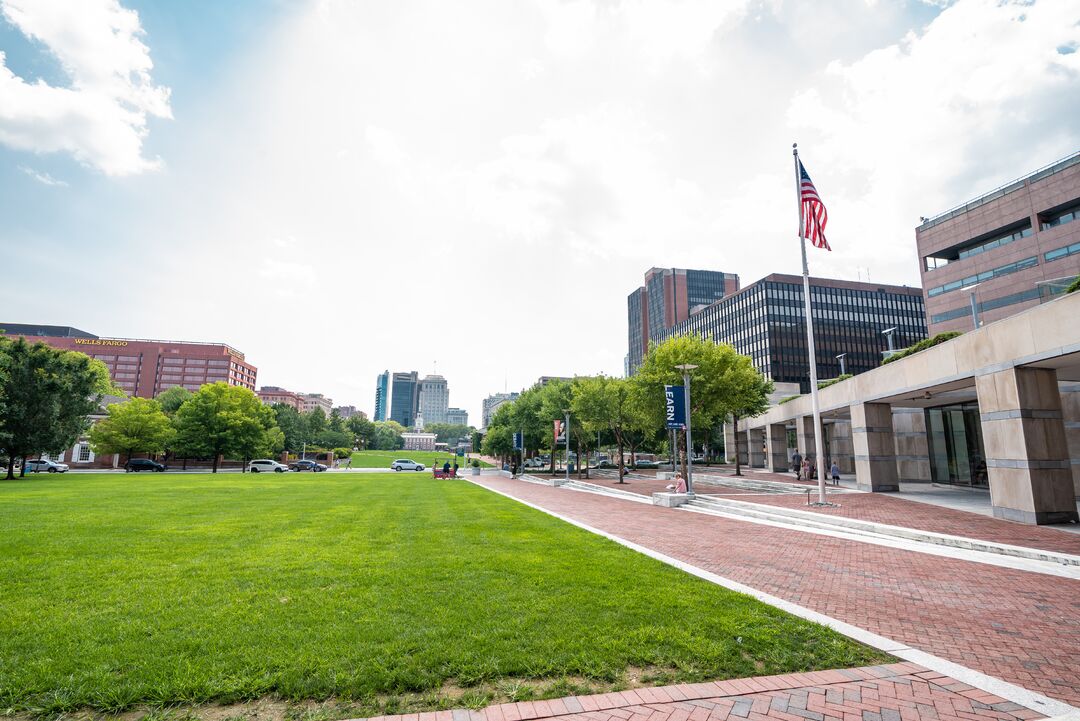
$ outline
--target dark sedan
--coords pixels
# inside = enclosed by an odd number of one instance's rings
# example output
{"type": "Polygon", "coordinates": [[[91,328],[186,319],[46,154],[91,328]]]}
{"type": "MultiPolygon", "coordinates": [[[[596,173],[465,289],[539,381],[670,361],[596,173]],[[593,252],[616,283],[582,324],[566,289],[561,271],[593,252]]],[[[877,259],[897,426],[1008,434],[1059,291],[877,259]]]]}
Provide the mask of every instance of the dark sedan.
{"type": "Polygon", "coordinates": [[[321,472],[327,470],[327,466],[310,460],[299,460],[289,464],[289,469],[296,472],[303,471],[321,472]]]}

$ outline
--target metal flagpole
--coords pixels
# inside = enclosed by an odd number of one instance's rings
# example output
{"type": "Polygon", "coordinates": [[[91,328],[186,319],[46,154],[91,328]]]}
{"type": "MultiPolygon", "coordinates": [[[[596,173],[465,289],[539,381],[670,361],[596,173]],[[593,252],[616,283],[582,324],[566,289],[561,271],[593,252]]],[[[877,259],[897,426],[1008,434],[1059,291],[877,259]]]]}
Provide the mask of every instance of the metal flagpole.
{"type": "Polygon", "coordinates": [[[804,308],[807,334],[809,369],[811,391],[817,474],[818,480],[819,503],[826,504],[826,498],[822,427],[818,394],[818,386],[814,337],[811,309],[810,289],[803,210],[800,167],[797,148],[797,142],[793,146],[794,165],[798,208],[799,208],[799,232],[802,263],[804,298],[804,308]]]}

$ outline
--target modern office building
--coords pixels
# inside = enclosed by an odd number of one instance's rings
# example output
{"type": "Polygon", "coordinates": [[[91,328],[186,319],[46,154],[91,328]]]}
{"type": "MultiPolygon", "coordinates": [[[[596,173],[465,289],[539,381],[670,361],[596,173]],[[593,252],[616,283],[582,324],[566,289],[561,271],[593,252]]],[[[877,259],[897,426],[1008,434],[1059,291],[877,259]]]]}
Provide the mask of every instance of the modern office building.
{"type": "Polygon", "coordinates": [[[374,413],[373,418],[374,421],[386,421],[389,401],[389,371],[387,370],[377,376],[374,413]]]}
{"type": "Polygon", "coordinates": [[[420,381],[419,390],[419,411],[426,425],[446,423],[449,398],[448,383],[442,375],[427,375],[420,381]]]}
{"type": "Polygon", "coordinates": [[[1080,273],[1080,221],[1080,189],[1080,151],[1059,161],[925,221],[915,230],[930,333],[972,329],[975,325],[972,310],[974,304],[981,324],[998,320],[1049,300],[1080,273]]]}
{"type": "Polygon", "coordinates": [[[273,405],[279,403],[287,405],[294,408],[299,411],[302,406],[300,394],[275,386],[262,386],[257,392],[257,394],[264,405],[273,405]]]}
{"type": "Polygon", "coordinates": [[[447,412],[447,424],[456,425],[468,426],[468,413],[466,410],[458,408],[449,408],[447,412]]]}
{"type": "MultiPolygon", "coordinates": [[[[693,335],[732,345],[739,353],[749,356],[760,372],[778,383],[798,383],[803,394],[810,391],[802,276],[772,274],[713,304],[668,329],[652,333],[651,341],[658,343],[676,335],[693,335]]],[[[814,323],[818,379],[828,379],[840,375],[839,355],[843,354],[846,373],[856,374],[878,367],[890,345],[885,331],[891,329],[893,348],[903,348],[927,337],[922,292],[919,288],[817,278],[811,278],[811,307],[814,323]]]]}
{"type": "Polygon", "coordinates": [[[105,363],[115,384],[132,396],[151,398],[170,387],[181,386],[195,392],[205,383],[220,382],[255,390],[257,369],[245,360],[244,354],[227,344],[101,337],[71,327],[0,323],[6,337],[24,337],[31,342],[43,342],[55,348],[82,352],[105,363]]]}
{"type": "Polygon", "coordinates": [[[541,376],[534,385],[542,387],[554,382],[567,382],[573,379],[569,377],[553,376],[541,376]]]}
{"type": "Polygon", "coordinates": [[[628,365],[631,373],[635,372],[646,352],[651,335],[670,328],[685,320],[691,315],[727,296],[739,289],[739,277],[735,274],[717,271],[670,268],[652,268],[645,275],[644,285],[628,295],[628,316],[629,342],[628,365]]]}
{"type": "Polygon", "coordinates": [[[333,407],[333,403],[331,399],[319,393],[300,393],[301,412],[307,413],[317,408],[321,409],[325,415],[329,416],[333,407]]]}
{"type": "Polygon", "coordinates": [[[521,395],[515,392],[493,394],[484,399],[482,403],[482,429],[486,429],[492,416],[499,406],[517,399],[521,395]]]}
{"type": "Polygon", "coordinates": [[[392,374],[388,420],[393,420],[407,428],[413,426],[419,409],[419,380],[417,371],[409,372],[396,372],[392,374]]]}

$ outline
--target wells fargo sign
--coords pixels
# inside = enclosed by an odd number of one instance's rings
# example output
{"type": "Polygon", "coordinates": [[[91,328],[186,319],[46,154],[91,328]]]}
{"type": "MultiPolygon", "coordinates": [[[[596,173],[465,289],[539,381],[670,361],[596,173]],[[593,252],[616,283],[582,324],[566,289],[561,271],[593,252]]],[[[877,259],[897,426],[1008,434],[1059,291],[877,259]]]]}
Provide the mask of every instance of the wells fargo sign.
{"type": "Polygon", "coordinates": [[[123,347],[128,345],[128,341],[103,339],[93,339],[75,338],[75,345],[111,346],[123,347]]]}

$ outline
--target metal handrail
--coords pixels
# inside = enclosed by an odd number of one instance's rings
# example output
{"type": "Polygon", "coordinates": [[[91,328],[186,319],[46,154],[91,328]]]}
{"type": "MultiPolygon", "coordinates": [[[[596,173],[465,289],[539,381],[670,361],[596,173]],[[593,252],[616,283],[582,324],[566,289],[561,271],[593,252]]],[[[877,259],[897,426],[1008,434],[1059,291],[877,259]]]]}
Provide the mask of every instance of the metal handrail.
{"type": "Polygon", "coordinates": [[[1019,178],[1015,179],[964,203],[924,220],[917,228],[921,229],[929,228],[997,198],[1023,187],[1024,183],[1048,177],[1067,168],[1080,163],[1080,150],[1075,152],[1019,178]]]}

